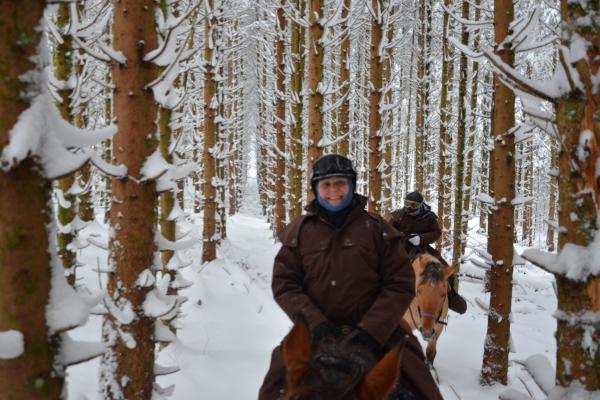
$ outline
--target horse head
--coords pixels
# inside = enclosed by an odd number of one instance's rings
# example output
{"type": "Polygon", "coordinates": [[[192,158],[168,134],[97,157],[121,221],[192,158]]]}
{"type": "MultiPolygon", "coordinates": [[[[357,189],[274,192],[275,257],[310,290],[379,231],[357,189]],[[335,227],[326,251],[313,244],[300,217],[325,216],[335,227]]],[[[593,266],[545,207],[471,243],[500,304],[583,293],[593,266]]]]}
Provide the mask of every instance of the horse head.
{"type": "Polygon", "coordinates": [[[378,362],[349,345],[347,341],[322,341],[317,348],[313,348],[309,331],[305,324],[297,322],[284,341],[283,346],[284,359],[286,367],[287,388],[283,400],[385,400],[397,382],[400,369],[400,347],[391,350],[378,362]]]}
{"type": "Polygon", "coordinates": [[[440,333],[436,331],[436,324],[439,328],[439,324],[446,325],[443,321],[447,307],[448,285],[448,279],[454,272],[451,267],[444,266],[440,260],[429,254],[424,254],[414,259],[413,266],[415,268],[416,282],[416,297],[419,315],[421,320],[420,331],[424,340],[428,341],[434,338],[440,333]]]}

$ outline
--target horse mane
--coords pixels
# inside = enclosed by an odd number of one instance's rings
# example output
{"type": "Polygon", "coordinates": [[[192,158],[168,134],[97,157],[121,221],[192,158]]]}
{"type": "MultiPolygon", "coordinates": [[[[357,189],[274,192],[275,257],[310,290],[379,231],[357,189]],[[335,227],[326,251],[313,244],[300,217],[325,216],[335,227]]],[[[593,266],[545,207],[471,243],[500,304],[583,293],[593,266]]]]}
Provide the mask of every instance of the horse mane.
{"type": "Polygon", "coordinates": [[[283,342],[283,352],[286,369],[287,392],[282,399],[287,400],[310,399],[344,399],[377,400],[387,399],[397,381],[400,371],[400,358],[404,340],[385,354],[379,362],[363,349],[357,347],[347,339],[328,343],[322,342],[314,348],[311,343],[310,334],[306,325],[302,322],[297,322],[283,342]]]}
{"type": "Polygon", "coordinates": [[[420,261],[422,266],[424,265],[420,275],[421,279],[421,284],[431,283],[432,284],[437,284],[442,283],[445,279],[442,263],[435,257],[429,254],[427,254],[422,257],[420,261]]]}

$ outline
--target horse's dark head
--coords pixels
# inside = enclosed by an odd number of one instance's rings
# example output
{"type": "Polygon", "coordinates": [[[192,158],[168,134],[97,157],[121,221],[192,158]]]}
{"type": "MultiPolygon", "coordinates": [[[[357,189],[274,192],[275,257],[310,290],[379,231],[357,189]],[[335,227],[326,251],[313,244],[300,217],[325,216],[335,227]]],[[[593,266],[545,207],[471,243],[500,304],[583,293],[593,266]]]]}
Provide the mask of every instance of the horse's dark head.
{"type": "Polygon", "coordinates": [[[400,349],[391,350],[378,364],[368,353],[357,347],[353,347],[349,341],[323,341],[317,348],[313,349],[307,327],[300,323],[295,325],[283,344],[284,357],[287,371],[287,389],[283,400],[381,400],[386,399],[398,379],[400,349]]]}

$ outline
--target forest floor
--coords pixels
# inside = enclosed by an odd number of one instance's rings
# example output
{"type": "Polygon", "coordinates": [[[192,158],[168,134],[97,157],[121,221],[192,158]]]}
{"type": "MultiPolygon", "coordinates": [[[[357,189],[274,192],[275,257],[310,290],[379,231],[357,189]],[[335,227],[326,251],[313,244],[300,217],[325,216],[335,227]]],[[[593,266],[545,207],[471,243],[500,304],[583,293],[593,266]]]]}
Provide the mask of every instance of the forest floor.
{"type": "MultiPolygon", "coordinates": [[[[255,400],[269,363],[271,351],[288,331],[292,324],[272,299],[270,280],[274,256],[279,248],[260,210],[256,188],[251,181],[241,211],[228,220],[227,238],[219,248],[218,260],[201,266],[201,245],[182,252],[182,258],[191,262],[191,266],[183,270],[185,278],[194,282],[193,286],[179,292],[190,299],[183,305],[183,318],[179,321],[178,339],[160,351],[157,362],[164,366],[180,366],[179,372],[157,378],[162,388],[174,384],[173,400],[201,399],[212,400],[255,400]]],[[[437,357],[435,363],[444,399],[479,400],[506,398],[517,399],[516,390],[535,399],[546,398],[520,363],[535,354],[542,354],[554,365],[556,346],[554,336],[556,324],[552,314],[557,307],[552,276],[529,265],[515,266],[513,293],[509,385],[480,386],[479,381],[487,322],[486,305],[490,295],[483,292],[482,280],[485,271],[468,261],[461,271],[472,277],[461,279],[460,292],[469,302],[467,314],[460,315],[450,312],[448,325],[439,340],[437,357]]],[[[98,399],[99,360],[96,359],[67,369],[67,388],[69,400],[98,399]]],[[[107,252],[91,245],[81,250],[78,259],[87,266],[78,270],[80,283],[93,292],[100,292],[105,280],[96,270],[106,266],[107,252]]],[[[100,341],[101,316],[91,316],[87,324],[72,333],[73,339],[100,341]]],[[[83,231],[83,241],[87,237],[106,242],[108,231],[106,226],[96,222],[83,231]]],[[[178,225],[181,231],[195,230],[201,234],[201,216],[192,216],[178,225]]],[[[468,257],[479,244],[485,245],[485,239],[471,230],[468,257]]]]}

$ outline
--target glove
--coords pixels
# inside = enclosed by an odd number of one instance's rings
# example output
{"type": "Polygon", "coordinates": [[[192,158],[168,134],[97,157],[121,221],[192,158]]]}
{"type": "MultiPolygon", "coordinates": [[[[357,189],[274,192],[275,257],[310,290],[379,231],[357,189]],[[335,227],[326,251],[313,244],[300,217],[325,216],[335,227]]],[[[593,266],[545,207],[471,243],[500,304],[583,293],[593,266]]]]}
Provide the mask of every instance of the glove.
{"type": "Polygon", "coordinates": [[[383,355],[383,348],[378,341],[374,338],[366,331],[359,327],[349,335],[353,337],[349,340],[353,343],[358,345],[366,350],[373,356],[375,360],[379,360],[383,355]]]}
{"type": "Polygon", "coordinates": [[[341,331],[339,327],[331,322],[326,320],[319,324],[312,330],[311,335],[312,340],[313,344],[319,343],[323,340],[327,338],[328,339],[336,339],[341,336],[341,331]]]}
{"type": "Polygon", "coordinates": [[[419,246],[421,242],[420,240],[420,236],[418,235],[414,235],[408,239],[411,244],[415,246],[419,246]]]}

